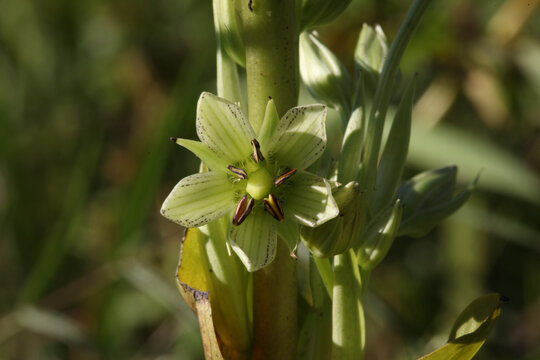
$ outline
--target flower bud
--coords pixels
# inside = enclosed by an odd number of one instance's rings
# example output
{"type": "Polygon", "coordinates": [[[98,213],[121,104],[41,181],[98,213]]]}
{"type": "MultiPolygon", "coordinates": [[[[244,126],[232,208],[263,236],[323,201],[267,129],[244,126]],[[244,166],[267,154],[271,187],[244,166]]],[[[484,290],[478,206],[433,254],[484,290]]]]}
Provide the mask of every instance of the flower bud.
{"type": "Polygon", "coordinates": [[[362,72],[362,76],[358,76],[364,78],[364,86],[368,94],[374,93],[377,86],[379,76],[382,70],[383,65],[388,52],[388,45],[386,37],[381,27],[377,25],[374,28],[364,23],[356,46],[354,57],[356,65],[357,71],[362,72]]]}
{"type": "Polygon", "coordinates": [[[243,67],[245,67],[245,50],[243,38],[243,34],[241,30],[241,21],[239,13],[235,8],[236,2],[231,0],[213,0],[213,4],[215,27],[218,34],[218,38],[228,55],[238,64],[243,67]]]}
{"type": "Polygon", "coordinates": [[[304,0],[301,2],[300,29],[302,30],[308,28],[326,24],[332,21],[345,10],[346,7],[350,4],[351,0],[304,0]]]}
{"type": "Polygon", "coordinates": [[[344,236],[344,229],[348,229],[349,217],[354,216],[354,214],[348,212],[352,209],[356,209],[355,205],[358,201],[358,192],[359,188],[357,182],[351,182],[338,188],[332,192],[338,206],[342,211],[341,215],[330,221],[318,227],[314,228],[303,227],[301,234],[304,244],[315,257],[323,258],[333,256],[344,252],[349,249],[354,239],[351,235],[349,231],[345,231],[347,236],[344,236]]]}
{"type": "Polygon", "coordinates": [[[363,70],[375,74],[380,74],[388,51],[388,45],[386,37],[381,27],[377,24],[374,28],[367,24],[363,24],[356,47],[354,56],[356,64],[363,70]]]}
{"type": "Polygon", "coordinates": [[[425,235],[441,221],[460,208],[469,198],[476,184],[476,180],[459,193],[455,195],[456,179],[457,167],[451,166],[435,170],[427,171],[416,176],[400,187],[397,195],[402,201],[404,206],[403,217],[399,231],[400,236],[404,235],[416,237],[425,235]]]}
{"type": "Polygon", "coordinates": [[[359,189],[359,184],[355,181],[351,181],[345,185],[337,188],[332,194],[339,208],[342,209],[350,203],[355,197],[358,193],[359,189]]]}
{"type": "Polygon", "coordinates": [[[321,226],[315,228],[307,227],[303,227],[301,231],[301,237],[302,241],[312,254],[314,257],[325,258],[333,256],[337,254],[336,249],[342,247],[337,244],[343,241],[342,233],[343,227],[342,228],[343,218],[339,216],[338,217],[321,225],[321,226]]]}
{"type": "Polygon", "coordinates": [[[302,79],[312,96],[316,99],[324,103],[337,109],[342,108],[347,114],[351,107],[351,98],[353,86],[352,79],[344,66],[330,50],[322,44],[315,35],[304,32],[300,36],[300,72],[302,79]]]}
{"type": "Polygon", "coordinates": [[[401,199],[404,209],[404,220],[419,209],[436,205],[449,199],[452,197],[456,183],[457,170],[457,166],[449,166],[437,169],[425,171],[415,176],[398,188],[397,198],[401,199]]]}
{"type": "Polygon", "coordinates": [[[398,232],[400,226],[402,215],[402,208],[399,198],[393,207],[383,211],[373,219],[362,236],[361,245],[358,252],[358,261],[364,270],[371,270],[381,262],[388,252],[398,232]]]}

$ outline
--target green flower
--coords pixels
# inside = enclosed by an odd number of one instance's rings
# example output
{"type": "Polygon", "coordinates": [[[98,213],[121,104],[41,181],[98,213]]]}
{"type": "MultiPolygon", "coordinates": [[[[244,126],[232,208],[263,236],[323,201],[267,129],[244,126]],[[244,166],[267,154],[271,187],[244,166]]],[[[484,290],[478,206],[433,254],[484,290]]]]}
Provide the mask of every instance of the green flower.
{"type": "Polygon", "coordinates": [[[183,139],[171,139],[190,150],[206,164],[211,171],[195,174],[184,178],[176,185],[163,204],[161,212],[165,217],[185,227],[199,227],[224,216],[230,216],[228,237],[234,250],[250,272],[268,265],[274,258],[278,233],[293,252],[299,238],[299,224],[311,227],[316,227],[337,216],[339,211],[331,192],[328,181],[304,170],[320,157],[326,145],[326,133],[325,129],[326,109],[322,104],[297,107],[289,110],[280,121],[271,99],[260,132],[256,134],[247,119],[235,104],[209,93],[202,93],[198,101],[196,126],[200,142],[183,139]]]}

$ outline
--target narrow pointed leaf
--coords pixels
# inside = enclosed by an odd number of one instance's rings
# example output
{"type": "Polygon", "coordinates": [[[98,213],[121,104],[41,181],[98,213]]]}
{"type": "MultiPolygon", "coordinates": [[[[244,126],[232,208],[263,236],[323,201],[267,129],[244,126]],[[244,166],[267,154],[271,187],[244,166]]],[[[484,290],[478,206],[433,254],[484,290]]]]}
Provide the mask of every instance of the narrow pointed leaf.
{"type": "Polygon", "coordinates": [[[202,142],[178,138],[175,142],[181,146],[189,150],[199,158],[203,162],[207,165],[209,169],[216,171],[221,171],[225,172],[227,168],[228,163],[226,160],[219,158],[215,152],[202,142]]]}
{"type": "Polygon", "coordinates": [[[238,106],[231,102],[207,92],[203,92],[199,98],[197,110],[197,131],[199,138],[219,156],[227,159],[232,163],[245,159],[251,152],[251,146],[250,142],[255,136],[254,132],[246,117],[243,114],[238,106]]]}
{"type": "Polygon", "coordinates": [[[264,267],[274,260],[276,252],[277,236],[273,220],[269,215],[260,208],[253,211],[240,226],[232,226],[230,232],[230,238],[232,246],[234,250],[246,267],[248,271],[252,272],[264,267]]]}
{"type": "Polygon", "coordinates": [[[269,157],[284,166],[288,166],[292,168],[305,169],[321,156],[326,146],[326,131],[325,127],[326,113],[326,107],[323,105],[311,105],[292,108],[281,119],[278,127],[269,148],[269,157]]]}
{"type": "Polygon", "coordinates": [[[299,171],[290,181],[295,185],[288,188],[284,189],[284,197],[286,201],[282,203],[285,214],[294,216],[298,222],[304,225],[312,227],[318,226],[334,218],[339,214],[339,210],[331,192],[331,188],[328,182],[322,178],[307,172],[299,171]]]}
{"type": "Polygon", "coordinates": [[[219,172],[208,172],[191,175],[181,180],[174,188],[168,196],[162,206],[161,211],[162,215],[169,219],[186,227],[195,227],[203,225],[226,214],[234,208],[235,204],[235,194],[233,186],[228,180],[226,174],[219,172]]]}

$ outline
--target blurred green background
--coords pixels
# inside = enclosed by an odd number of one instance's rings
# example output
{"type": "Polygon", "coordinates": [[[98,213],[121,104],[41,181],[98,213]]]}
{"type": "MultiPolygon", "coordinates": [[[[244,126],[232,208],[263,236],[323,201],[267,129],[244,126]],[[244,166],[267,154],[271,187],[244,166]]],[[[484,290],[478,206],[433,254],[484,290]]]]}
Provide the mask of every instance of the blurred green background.
{"type": "MultiPolygon", "coordinates": [[[[195,104],[201,90],[215,91],[215,42],[210,1],[182,0],[78,0],[0,0],[0,359],[203,359],[197,320],[176,292],[174,276],[182,229],[160,217],[158,209],[166,194],[180,178],[197,170],[196,158],[168,141],[169,136],[195,137],[195,104]]],[[[405,56],[401,76],[406,80],[416,72],[420,74],[407,176],[428,168],[457,164],[464,184],[482,171],[478,190],[465,207],[423,239],[398,238],[386,261],[372,274],[366,307],[368,322],[367,359],[412,359],[443,344],[456,314],[477,295],[498,291],[509,297],[495,330],[477,359],[540,359],[540,20],[537,0],[434,1],[405,56]]],[[[397,1],[355,0],[335,24],[319,28],[323,41],[353,70],[353,51],[362,22],[380,23],[391,41],[411,2],[397,1]]]]}

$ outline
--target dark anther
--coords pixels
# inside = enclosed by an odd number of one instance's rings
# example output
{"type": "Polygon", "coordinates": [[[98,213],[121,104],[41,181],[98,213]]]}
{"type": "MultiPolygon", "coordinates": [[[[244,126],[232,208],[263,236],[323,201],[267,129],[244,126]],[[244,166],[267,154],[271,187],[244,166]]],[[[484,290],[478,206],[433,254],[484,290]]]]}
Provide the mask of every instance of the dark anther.
{"type": "Polygon", "coordinates": [[[282,174],[277,177],[276,178],[274,181],[274,185],[277,187],[281,185],[283,183],[289,178],[296,173],[297,169],[295,168],[282,174]]]}
{"type": "Polygon", "coordinates": [[[276,220],[281,221],[284,219],[284,214],[281,206],[278,200],[273,194],[269,194],[269,198],[264,198],[263,201],[265,208],[265,209],[270,215],[276,219],[276,220]]]}
{"type": "Polygon", "coordinates": [[[252,3],[253,5],[253,0],[249,0],[248,5],[249,10],[252,12],[253,12],[252,3]]]}
{"type": "Polygon", "coordinates": [[[254,198],[250,198],[249,202],[247,199],[247,195],[244,195],[238,204],[235,211],[232,221],[233,225],[237,226],[241,224],[247,217],[250,213],[251,212],[254,205],[254,198]]]}
{"type": "Polygon", "coordinates": [[[227,168],[239,178],[242,179],[247,179],[248,176],[245,170],[242,169],[231,165],[228,165],[227,168]]]}
{"type": "Polygon", "coordinates": [[[253,149],[252,157],[255,162],[255,163],[259,163],[259,162],[264,160],[264,158],[260,150],[260,145],[256,139],[252,139],[251,142],[253,149]]]}

